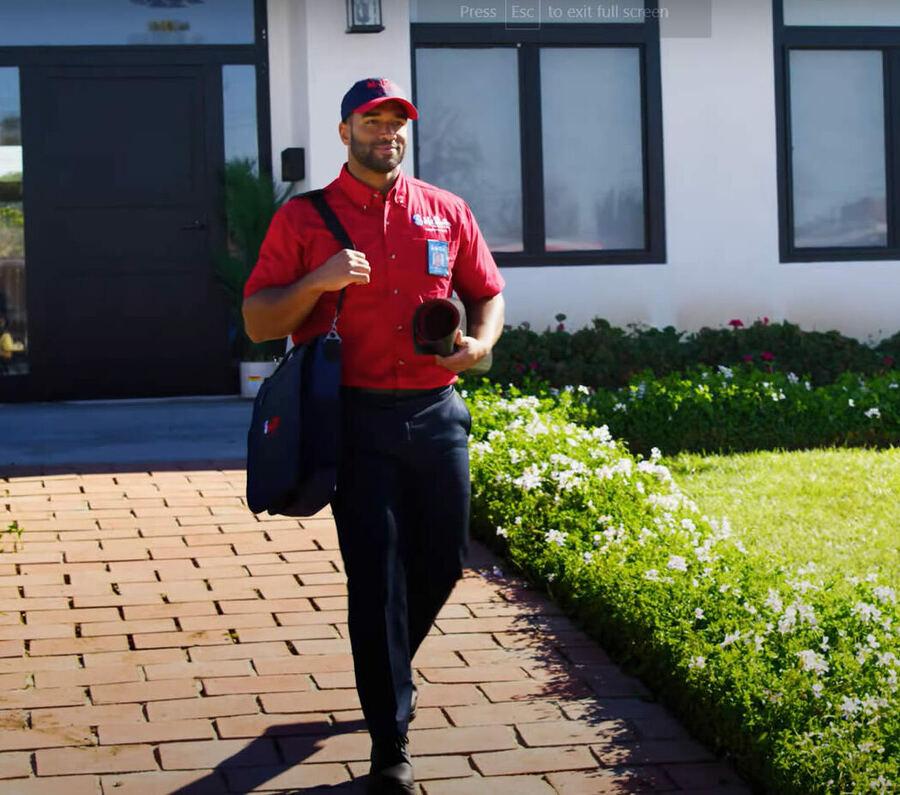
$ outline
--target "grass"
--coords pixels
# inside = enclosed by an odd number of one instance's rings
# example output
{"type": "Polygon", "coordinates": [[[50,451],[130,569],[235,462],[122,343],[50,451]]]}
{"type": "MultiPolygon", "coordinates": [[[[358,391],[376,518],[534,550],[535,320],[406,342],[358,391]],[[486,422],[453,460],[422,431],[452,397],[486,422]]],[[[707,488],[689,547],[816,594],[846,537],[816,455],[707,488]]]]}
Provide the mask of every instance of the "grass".
{"type": "Polygon", "coordinates": [[[895,587],[900,585],[900,534],[897,507],[900,503],[900,447],[885,450],[831,449],[785,452],[772,451],[722,456],[714,455],[680,454],[665,461],[678,484],[708,516],[727,516],[752,554],[781,558],[786,562],[813,562],[824,568],[862,577],[875,569],[895,587]]]}
{"type": "Polygon", "coordinates": [[[505,397],[481,391],[469,402],[473,417],[472,463],[473,533],[509,559],[514,570],[539,583],[621,663],[638,676],[710,746],[728,753],[746,776],[765,791],[787,795],[894,792],[900,776],[900,617],[896,595],[896,531],[889,510],[898,503],[898,449],[745,454],[725,457],[681,456],[662,464],[656,450],[648,461],[633,457],[603,428],[572,423],[568,405],[533,396],[505,397]]]}

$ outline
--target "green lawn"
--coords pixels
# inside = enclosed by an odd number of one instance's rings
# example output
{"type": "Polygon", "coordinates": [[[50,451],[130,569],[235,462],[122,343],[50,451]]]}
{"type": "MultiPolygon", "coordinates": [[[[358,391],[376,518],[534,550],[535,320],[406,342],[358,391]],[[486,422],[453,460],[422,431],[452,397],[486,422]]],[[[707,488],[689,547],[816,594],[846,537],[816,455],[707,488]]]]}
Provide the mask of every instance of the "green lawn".
{"type": "Polygon", "coordinates": [[[887,450],[837,449],[785,452],[760,452],[725,456],[679,455],[665,461],[682,490],[694,499],[701,511],[712,517],[726,516],[752,553],[783,556],[786,563],[814,562],[820,566],[864,577],[869,571],[880,570],[882,579],[900,586],[900,447],[887,450]]]}

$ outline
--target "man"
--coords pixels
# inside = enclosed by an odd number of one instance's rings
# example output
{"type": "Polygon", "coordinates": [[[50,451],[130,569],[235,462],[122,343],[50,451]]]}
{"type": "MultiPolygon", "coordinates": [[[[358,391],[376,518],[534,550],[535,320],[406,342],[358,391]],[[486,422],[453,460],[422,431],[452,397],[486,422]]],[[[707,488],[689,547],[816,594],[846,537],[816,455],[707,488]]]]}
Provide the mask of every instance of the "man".
{"type": "Polygon", "coordinates": [[[291,335],[296,345],[329,329],[341,288],[347,288],[337,328],[343,340],[342,451],[333,510],[348,583],[348,622],[358,693],[372,742],[369,792],[414,792],[407,736],[415,695],[410,662],[460,575],[468,546],[469,480],[467,441],[472,419],[453,386],[457,375],[486,357],[503,331],[503,280],[467,204],[458,197],[400,171],[407,144],[408,121],[418,117],[417,110],[392,81],[374,78],[357,81],[342,99],[339,134],[349,153],[338,178],[325,188],[325,197],[349,233],[356,250],[341,249],[307,200],[290,201],[276,213],[246,288],[243,312],[248,335],[256,342],[291,335]],[[467,306],[468,332],[457,334],[457,351],[448,357],[415,354],[411,326],[414,310],[425,299],[450,296],[454,289],[467,306]]]}

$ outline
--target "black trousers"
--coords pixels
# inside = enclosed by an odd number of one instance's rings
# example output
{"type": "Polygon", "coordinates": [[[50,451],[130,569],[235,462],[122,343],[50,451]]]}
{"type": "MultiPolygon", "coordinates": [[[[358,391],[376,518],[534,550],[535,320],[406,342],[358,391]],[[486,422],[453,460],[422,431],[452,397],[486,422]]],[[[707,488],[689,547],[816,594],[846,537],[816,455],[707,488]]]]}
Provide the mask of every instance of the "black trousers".
{"type": "Polygon", "coordinates": [[[407,734],[412,682],[411,661],[461,574],[468,547],[470,487],[467,439],[472,424],[468,408],[452,386],[429,394],[398,397],[343,390],[342,450],[333,509],[341,552],[348,580],[348,620],[357,689],[368,729],[374,740],[407,734]]]}

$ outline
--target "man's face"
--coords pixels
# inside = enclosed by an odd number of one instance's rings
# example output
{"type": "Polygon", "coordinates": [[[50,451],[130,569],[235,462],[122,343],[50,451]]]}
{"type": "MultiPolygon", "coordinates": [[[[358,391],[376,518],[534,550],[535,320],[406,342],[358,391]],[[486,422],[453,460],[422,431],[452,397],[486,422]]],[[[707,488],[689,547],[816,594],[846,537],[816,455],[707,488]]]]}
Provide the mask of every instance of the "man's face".
{"type": "Polygon", "coordinates": [[[398,167],[405,155],[407,136],[407,116],[403,105],[398,102],[387,101],[362,114],[354,113],[340,127],[341,137],[344,143],[349,146],[351,156],[363,166],[373,171],[381,173],[390,173],[398,167]]]}

